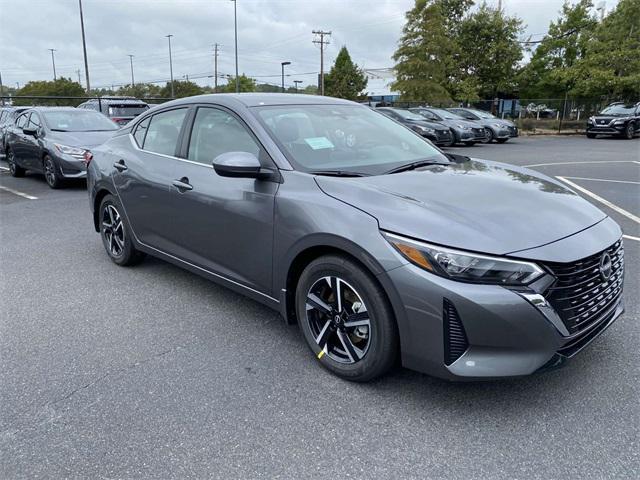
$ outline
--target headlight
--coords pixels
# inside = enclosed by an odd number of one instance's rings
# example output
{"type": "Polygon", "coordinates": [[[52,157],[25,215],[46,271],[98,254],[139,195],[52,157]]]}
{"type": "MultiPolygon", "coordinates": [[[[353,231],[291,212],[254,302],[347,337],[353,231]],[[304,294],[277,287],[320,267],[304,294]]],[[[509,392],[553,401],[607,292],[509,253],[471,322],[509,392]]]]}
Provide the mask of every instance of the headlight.
{"type": "Polygon", "coordinates": [[[458,124],[459,125],[455,125],[459,128],[463,130],[470,130],[470,127],[458,124]]]}
{"type": "Polygon", "coordinates": [[[588,119],[588,123],[592,124],[595,123],[595,119],[593,116],[588,119]]]}
{"type": "Polygon", "coordinates": [[[614,125],[621,125],[625,123],[626,119],[621,119],[614,121],[614,125]]]}
{"type": "Polygon", "coordinates": [[[505,127],[508,125],[504,125],[499,123],[494,123],[493,125],[494,127],[499,128],[505,127]]]}
{"type": "Polygon", "coordinates": [[[435,133],[435,131],[434,129],[418,125],[416,125],[417,130],[423,133],[435,133]]]}
{"type": "Polygon", "coordinates": [[[56,148],[60,153],[64,154],[69,155],[77,159],[82,160],[84,159],[85,154],[87,151],[86,149],[58,144],[54,144],[56,148]]]}
{"type": "Polygon", "coordinates": [[[384,237],[409,261],[437,275],[460,281],[478,283],[504,285],[525,285],[530,283],[544,275],[544,271],[537,265],[533,263],[467,252],[420,242],[382,231],[384,237]]]}

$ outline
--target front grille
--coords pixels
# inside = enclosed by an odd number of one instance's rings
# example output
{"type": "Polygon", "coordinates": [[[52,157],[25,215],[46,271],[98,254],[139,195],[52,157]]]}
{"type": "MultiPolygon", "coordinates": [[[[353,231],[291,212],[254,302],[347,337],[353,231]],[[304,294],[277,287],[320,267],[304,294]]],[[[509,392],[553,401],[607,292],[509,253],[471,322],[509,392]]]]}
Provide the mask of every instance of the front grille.
{"type": "Polygon", "coordinates": [[[450,130],[436,130],[436,135],[438,139],[440,139],[447,140],[451,138],[451,134],[450,130]]]}
{"type": "Polygon", "coordinates": [[[444,348],[444,360],[446,365],[450,365],[458,359],[468,349],[468,343],[465,330],[455,307],[449,300],[445,298],[443,305],[444,348]]]}
{"type": "Polygon", "coordinates": [[[472,130],[475,136],[478,137],[484,137],[486,134],[486,132],[484,128],[472,128],[472,130]]]}
{"type": "Polygon", "coordinates": [[[558,279],[545,294],[546,299],[554,308],[562,320],[570,334],[574,334],[583,330],[599,320],[601,316],[617,303],[622,293],[624,270],[624,248],[621,239],[606,250],[572,263],[547,263],[546,265],[558,279]],[[611,276],[605,281],[600,271],[600,262],[605,252],[609,254],[611,261],[611,276]]]}

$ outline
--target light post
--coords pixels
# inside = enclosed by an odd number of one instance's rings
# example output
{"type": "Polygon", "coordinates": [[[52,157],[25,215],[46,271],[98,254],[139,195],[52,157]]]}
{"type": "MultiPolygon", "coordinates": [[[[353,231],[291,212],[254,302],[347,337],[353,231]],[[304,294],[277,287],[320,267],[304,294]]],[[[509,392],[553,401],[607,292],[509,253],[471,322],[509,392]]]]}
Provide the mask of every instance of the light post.
{"type": "Polygon", "coordinates": [[[81,27],[83,51],[85,68],[86,80],[86,90],[89,94],[90,90],[90,82],[88,62],[87,55],[85,35],[83,15],[82,4],[82,0],[79,0],[79,7],[81,27]]]}
{"type": "Polygon", "coordinates": [[[285,77],[284,72],[284,68],[286,65],[290,65],[292,63],[289,61],[284,61],[286,62],[281,62],[281,68],[282,74],[281,72],[282,78],[282,90],[283,94],[285,92],[285,88],[284,77],[285,77]]]}
{"type": "Polygon", "coordinates": [[[168,38],[169,52],[170,74],[170,81],[171,97],[173,98],[175,97],[174,92],[174,85],[173,74],[172,61],[171,40],[172,36],[174,35],[170,34],[165,36],[168,38]]]}
{"type": "Polygon", "coordinates": [[[53,49],[48,49],[51,53],[52,62],[53,70],[53,80],[55,81],[57,77],[56,72],[55,63],[54,52],[57,50],[53,49]]]}
{"type": "Polygon", "coordinates": [[[131,83],[132,87],[135,87],[134,74],[133,63],[133,59],[134,55],[129,54],[131,70],[131,83]]]}
{"type": "Polygon", "coordinates": [[[235,45],[235,73],[236,93],[239,93],[240,89],[239,81],[238,64],[238,42],[237,19],[237,0],[231,0],[234,4],[234,23],[235,45]]]}
{"type": "Polygon", "coordinates": [[[298,93],[299,88],[299,84],[303,83],[302,82],[301,80],[294,80],[295,88],[296,93],[298,93]]]}

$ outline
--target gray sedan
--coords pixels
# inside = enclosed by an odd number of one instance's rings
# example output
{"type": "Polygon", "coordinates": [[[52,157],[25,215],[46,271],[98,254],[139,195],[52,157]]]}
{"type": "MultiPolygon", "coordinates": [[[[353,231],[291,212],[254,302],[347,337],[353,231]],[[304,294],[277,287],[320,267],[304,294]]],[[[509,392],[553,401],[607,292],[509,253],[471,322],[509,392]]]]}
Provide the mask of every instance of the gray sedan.
{"type": "Polygon", "coordinates": [[[298,324],[312,354],[309,359],[345,379],[362,382],[380,376],[400,360],[404,366],[447,379],[473,379],[525,375],[559,365],[582,350],[622,314],[623,250],[620,228],[613,219],[553,179],[523,168],[444,153],[408,128],[359,104],[327,97],[286,94],[215,94],[175,100],[145,113],[93,152],[87,173],[94,226],[111,261],[122,266],[135,264],[151,254],[235,290],[280,312],[285,322],[298,324]]]}
{"type": "Polygon", "coordinates": [[[468,108],[450,108],[449,111],[462,117],[471,122],[473,122],[484,127],[486,131],[487,135],[485,143],[490,143],[495,140],[499,143],[504,143],[511,138],[518,136],[518,128],[514,123],[508,120],[504,120],[497,117],[488,112],[480,110],[468,108]]]}
{"type": "Polygon", "coordinates": [[[455,138],[455,143],[461,143],[470,146],[476,143],[484,141],[487,135],[484,127],[468,121],[458,115],[443,109],[428,107],[416,107],[409,110],[422,116],[427,120],[448,126],[454,132],[455,138]]]}

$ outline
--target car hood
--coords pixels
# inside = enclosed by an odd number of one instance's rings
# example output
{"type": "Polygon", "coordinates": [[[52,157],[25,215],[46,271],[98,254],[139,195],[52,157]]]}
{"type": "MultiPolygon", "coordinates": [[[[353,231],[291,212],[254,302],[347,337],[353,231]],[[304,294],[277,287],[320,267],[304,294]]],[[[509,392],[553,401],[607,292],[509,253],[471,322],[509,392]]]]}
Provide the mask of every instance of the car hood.
{"type": "Polygon", "coordinates": [[[477,128],[478,124],[474,122],[469,121],[465,119],[457,120],[447,119],[443,119],[443,120],[438,123],[440,123],[449,127],[455,128],[459,128],[458,126],[460,125],[471,128],[477,128]]]}
{"type": "Polygon", "coordinates": [[[78,132],[49,132],[46,138],[50,141],[74,147],[79,147],[88,149],[100,145],[113,136],[118,130],[114,130],[112,131],[78,132]]]}
{"type": "Polygon", "coordinates": [[[492,126],[496,124],[503,125],[501,126],[512,127],[516,125],[512,122],[507,120],[499,119],[495,118],[497,119],[478,119],[477,122],[482,125],[485,126],[492,126]]]}
{"type": "Polygon", "coordinates": [[[356,178],[316,177],[319,187],[327,194],[372,215],[378,220],[381,229],[438,244],[491,254],[507,254],[548,244],[581,231],[603,220],[606,215],[555,180],[526,169],[483,160],[473,160],[461,164],[437,165],[402,173],[356,178]]]}
{"type": "Polygon", "coordinates": [[[407,120],[407,124],[414,124],[419,125],[436,130],[449,130],[448,127],[443,125],[439,123],[436,123],[424,120],[407,120]]]}

